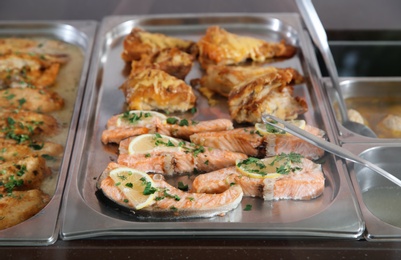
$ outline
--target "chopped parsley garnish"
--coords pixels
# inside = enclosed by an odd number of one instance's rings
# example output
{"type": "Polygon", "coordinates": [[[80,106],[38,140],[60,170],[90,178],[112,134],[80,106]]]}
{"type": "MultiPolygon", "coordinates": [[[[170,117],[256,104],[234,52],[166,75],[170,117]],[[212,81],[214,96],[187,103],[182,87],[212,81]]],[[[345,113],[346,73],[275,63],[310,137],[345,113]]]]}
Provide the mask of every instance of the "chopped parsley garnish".
{"type": "Polygon", "coordinates": [[[176,118],[170,117],[168,118],[167,118],[166,122],[169,124],[176,124],[179,120],[176,118]]]}
{"type": "Polygon", "coordinates": [[[154,187],[152,187],[151,182],[148,181],[147,182],[145,177],[143,177],[139,179],[141,180],[143,185],[145,185],[144,192],[143,190],[143,195],[149,195],[153,194],[158,190],[154,187]]]}
{"type": "Polygon", "coordinates": [[[133,184],[131,183],[126,183],[125,186],[129,188],[132,188],[133,186],[133,184]]]}
{"type": "Polygon", "coordinates": [[[292,167],[292,163],[301,163],[301,158],[302,160],[303,156],[297,153],[292,152],[288,154],[282,153],[281,154],[276,156],[276,157],[270,164],[271,166],[275,164],[276,162],[280,162],[280,166],[276,168],[277,173],[282,174],[287,174],[293,171],[301,170],[303,168],[297,167],[292,167]]]}
{"type": "Polygon", "coordinates": [[[182,182],[178,182],[178,189],[182,190],[183,191],[188,191],[188,185],[184,185],[184,183],[182,182]]]}
{"type": "Polygon", "coordinates": [[[251,204],[247,204],[244,209],[244,211],[251,211],[252,209],[252,205],[251,204]]]}
{"type": "Polygon", "coordinates": [[[191,114],[195,114],[197,111],[196,107],[192,107],[190,110],[190,112],[191,114]]]}
{"type": "Polygon", "coordinates": [[[41,157],[47,160],[54,161],[57,159],[53,156],[46,154],[42,154],[41,157]]]}
{"type": "Polygon", "coordinates": [[[151,117],[151,115],[150,113],[146,113],[140,112],[139,115],[135,113],[130,113],[130,111],[127,111],[122,114],[121,118],[127,121],[132,124],[134,124],[139,121],[144,117],[146,118],[151,117]]]}

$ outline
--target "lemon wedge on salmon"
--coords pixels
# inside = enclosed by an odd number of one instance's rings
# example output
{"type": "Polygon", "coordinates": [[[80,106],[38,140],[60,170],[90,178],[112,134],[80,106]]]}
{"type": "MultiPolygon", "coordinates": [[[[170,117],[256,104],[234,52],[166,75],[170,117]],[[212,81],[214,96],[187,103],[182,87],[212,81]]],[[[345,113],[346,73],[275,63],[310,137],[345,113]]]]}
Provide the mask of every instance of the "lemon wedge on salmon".
{"type": "MultiPolygon", "coordinates": [[[[255,129],[262,135],[275,134],[290,134],[286,132],[268,124],[256,123],[255,125],[255,129]]],[[[306,123],[306,121],[304,120],[289,120],[290,121],[286,121],[302,129],[305,129],[306,123]]]]}
{"type": "Polygon", "coordinates": [[[151,125],[154,121],[156,117],[157,118],[162,122],[166,121],[167,117],[165,115],[158,112],[152,111],[132,110],[124,113],[118,118],[116,123],[117,127],[134,125],[143,126],[150,123],[151,125]]]}
{"type": "Polygon", "coordinates": [[[244,160],[240,160],[236,162],[236,169],[241,173],[251,178],[278,178],[283,176],[282,174],[278,173],[277,172],[278,163],[274,162],[275,158],[275,157],[268,158],[264,159],[259,159],[251,157],[248,158],[244,160]]]}
{"type": "Polygon", "coordinates": [[[128,147],[128,154],[148,153],[152,151],[178,151],[181,149],[180,140],[176,139],[169,136],[163,135],[157,133],[155,134],[144,134],[133,138],[128,147]]]}
{"type": "Polygon", "coordinates": [[[120,167],[114,169],[110,171],[109,176],[114,180],[115,184],[123,193],[131,204],[138,210],[151,205],[155,202],[155,193],[157,190],[152,179],[149,175],[145,173],[131,168],[125,167],[120,167]]]}

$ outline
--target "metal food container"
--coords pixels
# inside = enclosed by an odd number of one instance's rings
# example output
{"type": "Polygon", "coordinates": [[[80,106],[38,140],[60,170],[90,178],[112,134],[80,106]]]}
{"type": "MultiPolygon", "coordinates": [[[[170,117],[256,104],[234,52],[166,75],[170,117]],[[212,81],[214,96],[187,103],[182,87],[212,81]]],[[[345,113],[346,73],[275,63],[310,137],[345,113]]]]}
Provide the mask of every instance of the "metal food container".
{"type": "MultiPolygon", "coordinates": [[[[401,241],[400,202],[401,188],[375,172],[358,164],[347,162],[346,164],[362,212],[366,227],[364,237],[369,241],[401,241]]],[[[341,133],[339,136],[339,141],[344,148],[354,153],[386,170],[398,178],[401,178],[400,168],[401,168],[400,156],[401,152],[401,139],[397,138],[371,138],[358,135],[349,131],[337,123],[337,130],[341,133]]],[[[377,102],[380,106],[384,106],[386,101],[394,102],[397,106],[397,100],[401,100],[401,91],[400,93],[401,82],[399,78],[377,78],[344,78],[341,83],[341,87],[345,99],[355,97],[377,102]]],[[[334,90],[330,87],[330,83],[327,80],[327,92],[331,102],[336,102],[334,90]]],[[[373,127],[380,127],[379,122],[373,127]]]]}
{"type": "MultiPolygon", "coordinates": [[[[352,181],[361,209],[366,226],[365,237],[367,241],[401,241],[400,203],[401,189],[400,187],[373,171],[354,163],[347,163],[347,167],[351,176],[352,181]]],[[[345,144],[344,147],[354,153],[386,170],[401,179],[400,164],[399,156],[401,152],[401,143],[395,143],[391,144],[385,143],[365,144],[357,143],[345,144]]]]}
{"type": "MultiPolygon", "coordinates": [[[[60,163],[52,166],[53,176],[52,196],[49,203],[37,214],[25,221],[12,227],[0,231],[0,245],[27,246],[37,246],[53,244],[58,238],[59,230],[59,216],[63,194],[75,138],[77,131],[78,120],[84,94],[85,87],[96,30],[98,22],[92,21],[25,21],[23,22],[11,21],[0,23],[0,37],[37,38],[61,41],[71,46],[80,53],[80,62],[70,66],[81,66],[73,69],[76,73],[69,75],[64,75],[64,77],[69,77],[69,80],[60,80],[54,90],[65,99],[65,105],[62,112],[51,114],[63,125],[62,136],[64,151],[60,163]],[[77,86],[68,86],[65,91],[66,84],[71,84],[73,81],[77,86]]],[[[60,74],[66,74],[63,70],[61,67],[60,74]]]]}
{"type": "MultiPolygon", "coordinates": [[[[308,201],[264,201],[258,198],[244,198],[239,207],[223,216],[204,219],[174,220],[152,219],[144,220],[118,211],[102,202],[96,195],[96,185],[98,178],[109,162],[116,159],[116,148],[102,145],[100,137],[108,119],[113,115],[123,112],[124,96],[118,88],[125,81],[127,74],[124,70],[125,64],[121,57],[123,39],[133,28],[137,26],[149,31],[196,41],[205,33],[207,27],[217,25],[237,34],[257,37],[269,41],[284,40],[296,46],[298,51],[295,57],[285,61],[269,64],[281,68],[290,67],[298,70],[307,79],[306,83],[295,86],[295,95],[304,97],[307,101],[309,108],[308,112],[301,117],[309,123],[326,131],[328,138],[336,143],[337,137],[332,130],[333,120],[325,115],[327,108],[320,83],[321,77],[312,45],[298,15],[290,13],[274,14],[201,14],[146,16],[116,16],[106,17],[102,22],[97,37],[89,78],[78,129],[79,131],[73,153],[66,193],[63,200],[61,238],[67,240],[96,237],[180,237],[184,236],[211,237],[223,236],[228,237],[328,237],[357,239],[361,237],[364,230],[364,223],[343,162],[328,154],[324,158],[322,166],[326,179],[324,193],[318,198],[308,201]],[[248,203],[252,205],[252,211],[243,211],[248,203]]],[[[205,111],[195,115],[195,119],[213,119],[223,115],[229,116],[224,105],[211,108],[204,97],[198,94],[198,111],[205,111]]],[[[195,65],[187,77],[187,83],[192,78],[198,78],[202,75],[199,66],[195,65]]]]}
{"type": "MultiPolygon", "coordinates": [[[[376,106],[378,111],[386,106],[386,102],[392,103],[399,111],[395,112],[401,117],[401,107],[397,107],[401,102],[401,94],[400,90],[401,86],[401,78],[385,77],[362,78],[342,78],[340,84],[343,96],[345,100],[350,99],[360,99],[359,103],[363,103],[365,101],[373,106],[372,107],[376,106]]],[[[378,137],[374,138],[362,136],[351,131],[342,126],[340,122],[340,117],[337,112],[338,95],[336,95],[336,91],[331,86],[331,82],[328,78],[323,79],[325,86],[325,91],[328,97],[329,103],[328,101],[329,114],[335,118],[336,124],[334,128],[339,138],[340,143],[356,142],[359,143],[377,142],[384,143],[401,143],[401,138],[389,137],[381,135],[379,130],[375,129],[380,127],[380,118],[371,119],[371,125],[369,125],[376,133],[378,137]]],[[[377,111],[371,111],[371,115],[365,115],[372,117],[377,111]]],[[[381,117],[385,115],[377,115],[376,117],[381,117]]],[[[352,105],[347,107],[352,109],[352,105]]]]}

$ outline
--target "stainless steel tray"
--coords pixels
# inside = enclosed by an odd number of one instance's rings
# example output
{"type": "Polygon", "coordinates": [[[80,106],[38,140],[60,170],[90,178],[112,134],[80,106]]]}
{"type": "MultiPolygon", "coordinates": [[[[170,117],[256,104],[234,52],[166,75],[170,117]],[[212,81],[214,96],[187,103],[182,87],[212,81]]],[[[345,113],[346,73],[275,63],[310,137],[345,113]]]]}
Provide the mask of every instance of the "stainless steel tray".
{"type": "MultiPolygon", "coordinates": [[[[154,16],[118,16],[106,17],[102,22],[97,38],[97,45],[93,56],[87,92],[84,101],[83,113],[80,119],[79,128],[71,166],[66,195],[63,200],[61,238],[67,240],[83,238],[124,236],[133,237],[211,236],[276,237],[282,236],[291,237],[331,237],[358,238],[363,234],[364,226],[357,203],[350,186],[350,180],[345,173],[342,162],[327,154],[323,166],[326,179],[324,194],[318,198],[310,201],[280,201],[270,202],[254,198],[245,198],[238,208],[222,217],[174,221],[153,220],[145,221],[118,212],[102,203],[95,195],[97,178],[111,160],[116,158],[115,150],[101,144],[100,136],[108,119],[113,115],[122,112],[124,100],[123,93],[117,88],[125,81],[124,64],[121,58],[122,41],[135,25],[150,31],[163,33],[197,41],[204,33],[208,26],[219,25],[238,34],[254,36],[268,40],[277,40],[284,39],[298,47],[298,54],[290,60],[271,64],[280,67],[293,67],[307,77],[308,83],[295,86],[295,94],[305,97],[311,109],[302,117],[309,123],[325,130],[331,140],[338,140],[331,129],[333,122],[326,115],[326,107],[320,86],[320,76],[313,48],[297,14],[284,14],[210,14],[154,16]],[[253,211],[243,211],[246,204],[253,204],[253,211]]],[[[195,66],[185,80],[200,77],[199,67],[195,66]]],[[[206,100],[199,95],[198,105],[209,112],[206,100]]],[[[199,114],[195,119],[206,119],[205,114],[199,114]]],[[[213,112],[208,118],[218,117],[213,112]]]]}
{"type": "MultiPolygon", "coordinates": [[[[346,163],[349,170],[351,177],[366,225],[365,238],[369,241],[401,241],[401,205],[400,200],[401,192],[401,188],[386,179],[378,174],[366,168],[356,164],[350,163],[346,163]]],[[[343,146],[356,154],[360,154],[360,156],[374,163],[393,174],[397,177],[401,179],[401,163],[399,159],[401,152],[401,143],[373,143],[354,143],[352,144],[348,143],[343,146]]]]}
{"type": "MultiPolygon", "coordinates": [[[[64,123],[69,126],[65,131],[64,154],[58,169],[53,169],[54,176],[57,176],[54,194],[46,207],[33,217],[17,225],[7,229],[0,230],[0,245],[11,245],[20,246],[31,245],[35,246],[52,244],[57,240],[59,232],[59,224],[58,220],[61,206],[61,201],[70,162],[70,156],[72,152],[77,128],[80,110],[82,103],[93,44],[97,26],[97,22],[93,21],[25,21],[23,22],[13,21],[0,22],[0,37],[36,37],[60,40],[75,46],[82,52],[83,56],[82,68],[78,75],[69,75],[77,78],[76,87],[76,97],[67,101],[63,110],[68,111],[64,123]]],[[[60,82],[58,86],[54,90],[62,96],[71,94],[63,92],[63,82],[60,82]]]]}

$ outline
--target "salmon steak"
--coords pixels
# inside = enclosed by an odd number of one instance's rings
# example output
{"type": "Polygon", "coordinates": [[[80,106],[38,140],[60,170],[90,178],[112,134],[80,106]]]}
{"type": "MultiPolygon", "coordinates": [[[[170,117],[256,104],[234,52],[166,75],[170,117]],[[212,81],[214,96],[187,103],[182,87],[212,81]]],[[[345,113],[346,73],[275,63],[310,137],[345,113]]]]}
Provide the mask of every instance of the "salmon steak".
{"type": "Polygon", "coordinates": [[[267,174],[265,178],[250,176],[238,170],[238,167],[231,167],[204,174],[198,176],[194,179],[191,192],[210,193],[215,193],[222,192],[227,189],[233,184],[237,184],[241,186],[245,196],[258,197],[267,200],[279,200],[283,199],[300,200],[309,200],[320,196],[323,192],[325,184],[325,180],[321,165],[314,163],[308,159],[302,158],[298,163],[291,163],[291,167],[287,173],[281,174],[275,174],[270,178],[267,174]]]}
{"type": "Polygon", "coordinates": [[[155,134],[154,141],[156,147],[145,152],[130,154],[129,151],[129,145],[136,137],[126,139],[121,142],[119,148],[120,153],[117,160],[119,164],[134,168],[142,171],[167,175],[174,175],[192,173],[198,173],[207,172],[235,165],[236,160],[246,159],[247,155],[240,153],[222,150],[203,146],[177,139],[171,139],[176,140],[175,144],[171,144],[161,141],[158,134],[155,134]]]}
{"type": "Polygon", "coordinates": [[[106,130],[103,131],[101,139],[103,144],[112,143],[120,143],[120,141],[126,138],[148,133],[158,133],[182,139],[188,140],[191,135],[198,133],[212,132],[233,129],[233,125],[230,119],[219,119],[203,121],[188,120],[173,116],[168,117],[163,114],[149,111],[129,111],[110,118],[107,123],[106,130]]]}
{"type": "Polygon", "coordinates": [[[122,166],[115,163],[110,163],[102,174],[103,176],[100,180],[99,188],[104,195],[110,200],[122,207],[130,211],[135,213],[135,216],[155,217],[160,218],[167,219],[171,218],[175,219],[194,218],[207,218],[215,216],[223,216],[228,212],[236,208],[242,200],[243,193],[240,185],[233,185],[221,193],[216,194],[196,193],[185,192],[167,183],[160,174],[150,175],[153,183],[150,189],[153,189],[154,195],[154,200],[150,201],[149,205],[138,210],[131,204],[124,193],[118,187],[113,179],[108,175],[111,170],[122,166]]]}
{"type": "MultiPolygon", "coordinates": [[[[217,148],[222,150],[226,150],[243,153],[249,156],[261,158],[268,157],[280,154],[293,152],[298,153],[309,159],[315,160],[322,157],[325,151],[295,136],[272,131],[272,133],[262,134],[253,127],[249,127],[247,128],[238,128],[231,130],[216,132],[209,132],[193,134],[190,137],[191,142],[204,146],[217,148]]],[[[325,132],[307,124],[304,129],[310,133],[323,138],[325,132]]]]}

